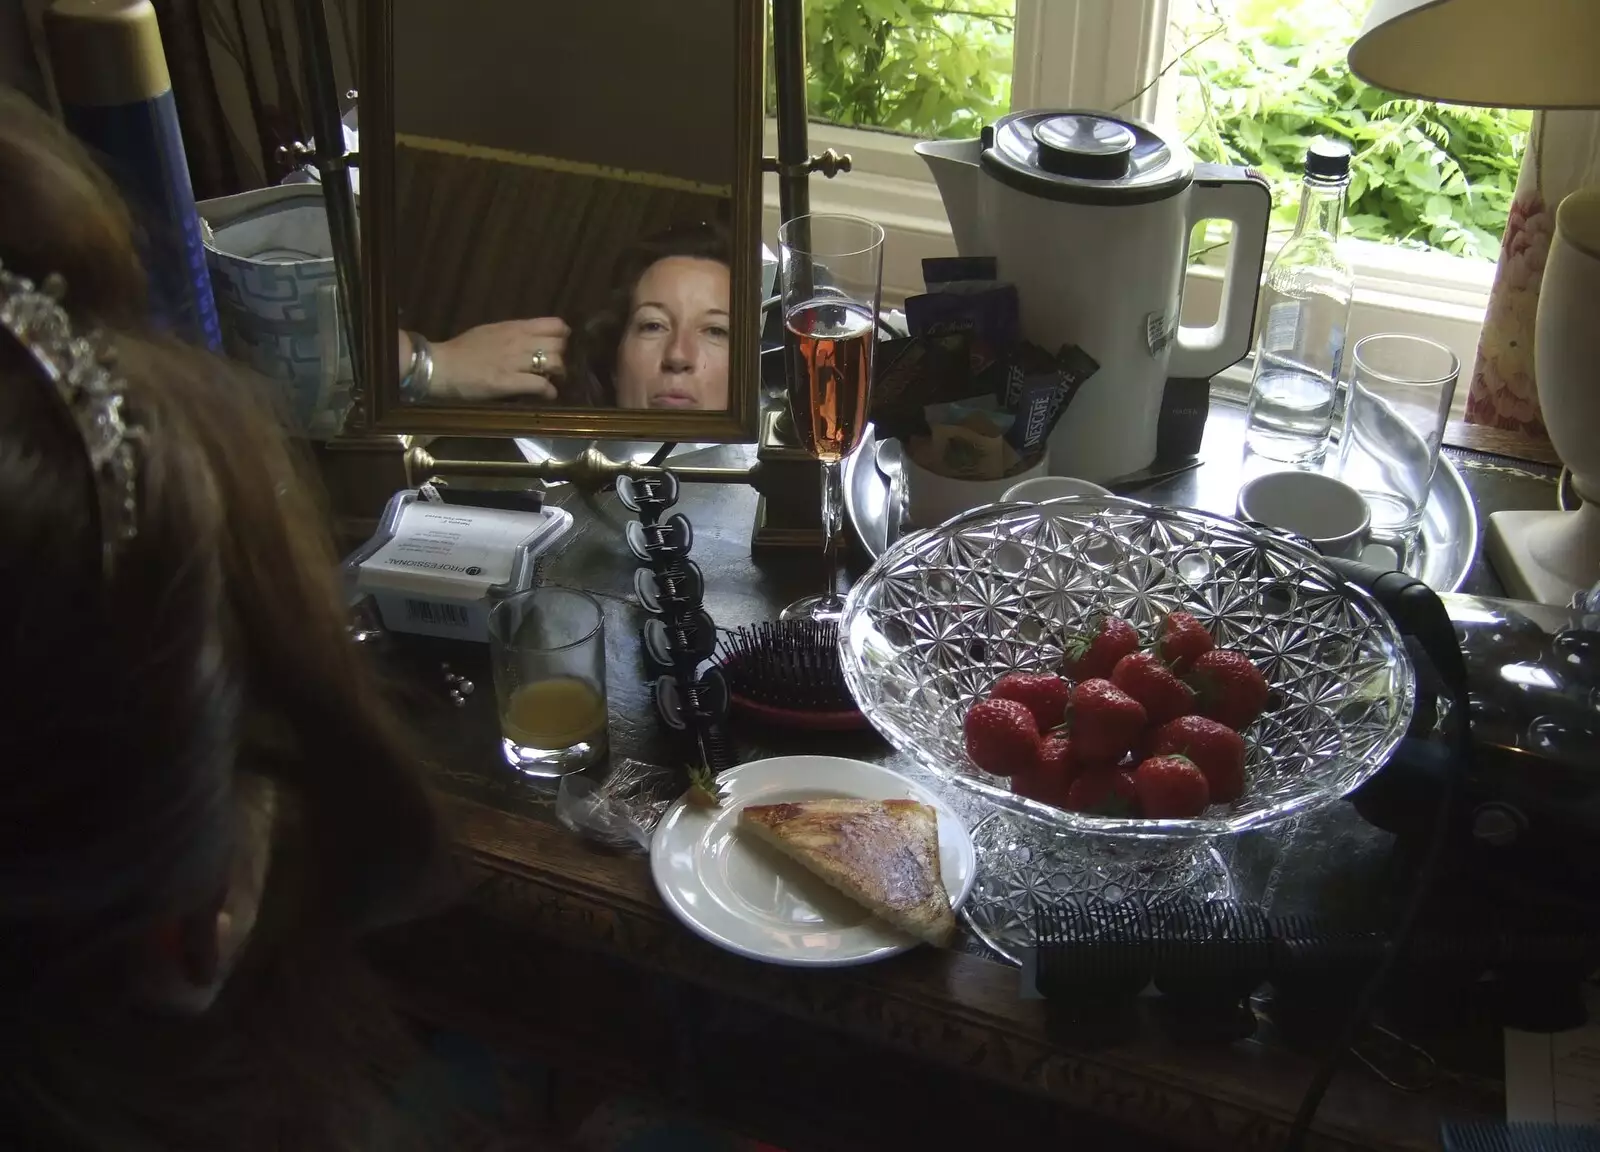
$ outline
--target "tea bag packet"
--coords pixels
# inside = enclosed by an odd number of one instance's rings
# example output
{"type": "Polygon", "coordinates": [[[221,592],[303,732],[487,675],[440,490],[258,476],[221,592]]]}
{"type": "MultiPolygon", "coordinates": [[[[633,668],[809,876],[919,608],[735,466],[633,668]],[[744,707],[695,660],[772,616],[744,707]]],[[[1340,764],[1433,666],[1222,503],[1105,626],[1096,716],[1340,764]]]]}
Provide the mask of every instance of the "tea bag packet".
{"type": "Polygon", "coordinates": [[[926,293],[968,294],[988,290],[998,284],[997,260],[994,256],[923,258],[922,267],[926,293]]]}
{"type": "Polygon", "coordinates": [[[969,334],[959,332],[936,336],[914,336],[879,342],[876,351],[870,416],[878,439],[897,438],[903,440],[929,430],[923,411],[930,404],[956,399],[972,393],[969,374],[969,334]]]}
{"type": "Polygon", "coordinates": [[[996,391],[1003,378],[1003,362],[1006,354],[1019,338],[1020,304],[1015,285],[995,281],[993,258],[959,258],[925,259],[923,272],[929,292],[906,299],[907,329],[915,336],[961,331],[971,334],[971,371],[974,381],[986,389],[996,391]]]}

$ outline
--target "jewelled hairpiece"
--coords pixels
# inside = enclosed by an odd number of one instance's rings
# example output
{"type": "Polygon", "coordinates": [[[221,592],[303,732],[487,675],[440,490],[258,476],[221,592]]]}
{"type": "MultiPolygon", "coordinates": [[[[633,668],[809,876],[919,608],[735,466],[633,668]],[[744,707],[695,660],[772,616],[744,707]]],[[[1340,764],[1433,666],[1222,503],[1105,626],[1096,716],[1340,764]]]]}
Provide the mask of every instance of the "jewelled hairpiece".
{"type": "Polygon", "coordinates": [[[137,534],[137,461],[135,445],[145,431],[130,419],[124,405],[124,383],[110,371],[110,357],[97,332],[76,333],[61,302],[67,287],[60,275],[51,274],[40,288],[27,278],[10,272],[0,263],[0,326],[11,333],[42,369],[72,417],[85,446],[97,490],[104,565],[109,573],[121,546],[137,534]]]}

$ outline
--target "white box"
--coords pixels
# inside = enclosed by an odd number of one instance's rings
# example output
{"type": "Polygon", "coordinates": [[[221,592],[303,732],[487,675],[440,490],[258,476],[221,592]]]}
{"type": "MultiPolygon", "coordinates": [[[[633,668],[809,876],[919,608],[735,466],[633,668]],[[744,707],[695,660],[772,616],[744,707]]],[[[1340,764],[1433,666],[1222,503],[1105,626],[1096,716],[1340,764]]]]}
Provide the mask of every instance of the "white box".
{"type": "Polygon", "coordinates": [[[344,568],[352,600],[371,595],[387,631],[486,643],[488,611],[503,598],[533,588],[536,557],[570,529],[573,516],[561,509],[547,507],[536,513],[477,507],[422,499],[416,490],[403,490],[390,499],[376,535],[345,561],[344,568]]]}

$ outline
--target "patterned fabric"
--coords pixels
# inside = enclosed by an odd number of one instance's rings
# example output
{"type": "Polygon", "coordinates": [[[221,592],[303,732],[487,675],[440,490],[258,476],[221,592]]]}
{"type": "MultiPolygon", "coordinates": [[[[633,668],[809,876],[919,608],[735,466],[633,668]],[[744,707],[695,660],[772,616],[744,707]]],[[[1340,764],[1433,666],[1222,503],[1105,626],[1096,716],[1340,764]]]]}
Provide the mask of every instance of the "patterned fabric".
{"type": "MultiPolygon", "coordinates": [[[[1523,189],[1521,180],[1510,210],[1497,271],[1486,312],[1466,407],[1466,422],[1546,436],[1534,376],[1534,334],[1539,291],[1554,229],[1554,215],[1535,188],[1523,189]]],[[[1525,162],[1522,175],[1525,180],[1529,165],[1525,162]]]]}
{"type": "Polygon", "coordinates": [[[1534,342],[1538,301],[1546,262],[1554,234],[1556,207],[1569,192],[1600,180],[1600,112],[1553,112],[1536,115],[1523,160],[1486,313],[1466,406],[1466,421],[1547,437],[1537,393],[1534,342]]]}
{"type": "Polygon", "coordinates": [[[295,185],[202,202],[200,212],[209,225],[206,254],[223,326],[224,347],[228,355],[280,383],[280,398],[291,427],[300,435],[322,441],[338,435],[351,403],[353,370],[341,330],[336,275],[320,185],[295,185]]]}

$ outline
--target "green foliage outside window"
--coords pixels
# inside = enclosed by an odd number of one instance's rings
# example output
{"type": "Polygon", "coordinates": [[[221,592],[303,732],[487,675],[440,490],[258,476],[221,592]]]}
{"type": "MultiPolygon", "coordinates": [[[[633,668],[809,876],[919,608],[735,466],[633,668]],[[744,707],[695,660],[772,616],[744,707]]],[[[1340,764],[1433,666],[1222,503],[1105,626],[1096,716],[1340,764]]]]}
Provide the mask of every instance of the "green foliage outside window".
{"type": "Polygon", "coordinates": [[[1256,166],[1274,183],[1275,226],[1292,227],[1299,197],[1298,186],[1306,145],[1318,135],[1345,141],[1354,151],[1347,217],[1353,235],[1488,259],[1497,257],[1530,121],[1529,113],[1435,104],[1398,98],[1367,85],[1350,73],[1344,57],[1359,28],[1367,0],[1235,0],[1224,7],[1215,0],[1203,0],[1200,18],[1173,29],[1172,42],[1184,48],[1174,70],[1178,77],[1178,121],[1198,159],[1256,166]]]}
{"type": "Polygon", "coordinates": [[[810,117],[832,123],[928,137],[956,138],[976,135],[982,126],[1005,114],[1010,104],[1015,0],[804,0],[810,117]]]}
{"type": "MultiPolygon", "coordinates": [[[[1177,122],[1191,149],[1201,160],[1257,166],[1273,183],[1278,229],[1292,227],[1305,148],[1316,135],[1343,139],[1355,152],[1348,222],[1357,237],[1490,259],[1496,257],[1530,121],[1529,114],[1403,100],[1368,86],[1350,74],[1344,56],[1357,31],[1368,0],[1198,0],[1198,16],[1174,21],[1170,39],[1177,54],[1165,76],[1177,86],[1177,122]]],[[[972,136],[1010,109],[1015,0],[806,0],[809,108],[812,119],[926,137],[972,136]]]]}

